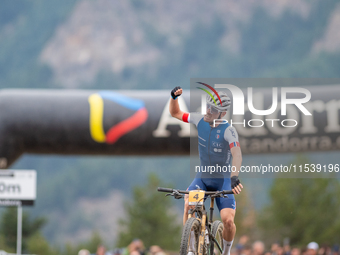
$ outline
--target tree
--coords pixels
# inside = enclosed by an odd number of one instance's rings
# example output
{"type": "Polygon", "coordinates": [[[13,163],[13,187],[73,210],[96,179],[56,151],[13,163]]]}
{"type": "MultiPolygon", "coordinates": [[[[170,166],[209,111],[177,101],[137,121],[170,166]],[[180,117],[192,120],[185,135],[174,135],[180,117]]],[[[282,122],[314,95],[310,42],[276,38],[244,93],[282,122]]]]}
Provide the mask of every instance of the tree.
{"type": "Polygon", "coordinates": [[[132,202],[126,203],[125,207],[126,213],[126,218],[120,222],[122,229],[118,237],[117,246],[122,247],[127,246],[133,239],[138,238],[144,242],[145,246],[158,245],[165,249],[174,250],[178,249],[179,245],[181,229],[178,218],[172,205],[172,198],[165,198],[164,195],[157,192],[157,187],[162,186],[161,182],[155,174],[150,174],[147,185],[143,187],[135,187],[133,194],[132,202]]]}
{"type": "MultiPolygon", "coordinates": [[[[305,245],[311,241],[332,244],[338,242],[338,234],[340,231],[340,221],[338,214],[340,207],[340,185],[338,179],[326,178],[303,178],[289,179],[278,178],[274,182],[270,192],[271,204],[263,210],[259,223],[267,242],[281,240],[286,237],[290,238],[291,244],[296,245],[305,245]]],[[[303,164],[309,162],[305,159],[300,157],[296,160],[295,164],[303,164]]]]}
{"type": "MultiPolygon", "coordinates": [[[[66,245],[62,252],[59,252],[59,254],[65,255],[69,255],[78,254],[79,250],[83,249],[87,249],[88,250],[92,253],[95,253],[97,249],[98,245],[103,244],[103,241],[99,233],[95,232],[93,232],[91,238],[84,242],[76,244],[78,245],[73,245],[70,243],[66,244],[66,245]]],[[[46,253],[40,253],[43,254],[48,254],[46,253]]]]}
{"type": "MultiPolygon", "coordinates": [[[[3,213],[0,220],[0,236],[6,246],[12,251],[16,250],[17,232],[17,208],[13,207],[8,207],[3,213]]],[[[39,232],[39,230],[43,227],[46,222],[46,220],[42,217],[34,219],[30,219],[28,212],[23,212],[22,223],[22,250],[25,251],[27,250],[26,242],[30,237],[39,232]]]]}
{"type": "Polygon", "coordinates": [[[246,188],[242,190],[242,191],[239,195],[235,195],[236,202],[236,206],[235,223],[237,229],[236,234],[239,237],[243,235],[248,235],[253,236],[256,231],[256,212],[251,200],[249,199],[249,195],[246,188]]]}
{"type": "MultiPolygon", "coordinates": [[[[84,242],[73,245],[71,243],[67,243],[64,247],[52,247],[44,237],[38,232],[37,232],[27,240],[27,252],[31,254],[35,254],[62,255],[72,255],[77,254],[82,249],[86,249],[93,253],[97,250],[98,245],[103,244],[101,236],[97,232],[93,232],[91,239],[84,242]]],[[[1,246],[1,241],[0,244],[1,246]]]]}
{"type": "Polygon", "coordinates": [[[28,239],[27,244],[27,251],[32,254],[45,254],[54,255],[61,254],[55,249],[51,248],[51,247],[47,240],[38,232],[37,232],[28,239]]]}

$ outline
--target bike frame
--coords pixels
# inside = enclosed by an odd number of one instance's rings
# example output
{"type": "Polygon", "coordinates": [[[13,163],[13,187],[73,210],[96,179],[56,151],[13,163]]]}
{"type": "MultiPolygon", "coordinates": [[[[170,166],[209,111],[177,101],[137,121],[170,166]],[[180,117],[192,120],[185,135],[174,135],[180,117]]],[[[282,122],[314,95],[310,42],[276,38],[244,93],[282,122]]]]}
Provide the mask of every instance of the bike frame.
{"type": "Polygon", "coordinates": [[[201,222],[201,232],[199,236],[198,249],[198,255],[203,255],[204,246],[204,242],[206,226],[207,226],[209,238],[210,249],[208,249],[209,254],[212,255],[214,250],[213,241],[217,246],[221,253],[223,252],[222,249],[217,241],[214,236],[212,236],[211,230],[211,226],[213,222],[214,200],[216,198],[208,196],[210,199],[210,201],[209,222],[207,219],[207,212],[206,212],[204,204],[202,205],[196,205],[194,209],[189,209],[188,214],[188,219],[192,217],[195,212],[199,215],[195,218],[201,222]]]}

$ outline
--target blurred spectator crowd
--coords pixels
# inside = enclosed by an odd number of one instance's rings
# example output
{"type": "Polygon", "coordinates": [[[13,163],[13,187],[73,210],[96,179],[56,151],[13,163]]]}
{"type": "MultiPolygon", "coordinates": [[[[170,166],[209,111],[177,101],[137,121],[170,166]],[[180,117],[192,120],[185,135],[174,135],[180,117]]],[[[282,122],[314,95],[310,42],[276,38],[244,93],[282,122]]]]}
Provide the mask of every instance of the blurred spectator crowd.
{"type": "Polygon", "coordinates": [[[231,255],[340,255],[339,250],[339,245],[335,245],[331,247],[327,245],[323,245],[319,246],[319,244],[315,242],[310,242],[304,247],[298,247],[290,246],[289,239],[285,239],[282,244],[280,242],[276,242],[270,245],[270,247],[265,246],[264,242],[260,241],[256,241],[251,244],[248,237],[244,235],[240,238],[238,243],[231,251],[231,255]]]}
{"type": "MultiPolygon", "coordinates": [[[[323,245],[319,246],[319,244],[315,242],[310,242],[304,247],[298,247],[290,246],[288,239],[284,240],[283,245],[279,242],[273,243],[270,247],[266,247],[263,241],[256,241],[250,244],[248,236],[244,235],[239,240],[238,244],[232,248],[230,255],[340,255],[339,249],[339,245],[330,246],[328,245],[323,245]]],[[[128,246],[124,248],[116,249],[112,251],[107,251],[104,245],[99,245],[95,254],[91,254],[88,250],[84,249],[79,251],[78,255],[169,255],[169,253],[165,252],[160,246],[154,245],[146,249],[143,243],[140,239],[134,239],[128,246]]],[[[175,254],[171,252],[171,255],[175,254]]]]}
{"type": "Polygon", "coordinates": [[[134,239],[127,247],[123,248],[116,249],[112,251],[107,251],[105,246],[103,245],[99,245],[95,254],[91,254],[88,250],[84,249],[80,250],[77,255],[168,255],[163,251],[161,247],[154,245],[146,249],[143,243],[140,239],[134,239]]]}

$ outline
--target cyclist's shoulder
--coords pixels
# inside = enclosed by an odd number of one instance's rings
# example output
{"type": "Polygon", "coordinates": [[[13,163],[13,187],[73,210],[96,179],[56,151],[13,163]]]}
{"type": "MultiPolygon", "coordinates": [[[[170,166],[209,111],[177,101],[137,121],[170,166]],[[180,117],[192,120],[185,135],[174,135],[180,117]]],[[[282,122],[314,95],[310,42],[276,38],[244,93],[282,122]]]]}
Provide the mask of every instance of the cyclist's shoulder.
{"type": "Polygon", "coordinates": [[[236,128],[228,123],[227,124],[226,130],[230,131],[228,132],[233,132],[237,133],[237,132],[236,128]]]}
{"type": "Polygon", "coordinates": [[[189,113],[191,117],[198,118],[200,119],[204,117],[201,113],[197,112],[191,112],[189,113]]]}
{"type": "Polygon", "coordinates": [[[202,120],[204,116],[200,113],[196,112],[193,112],[189,113],[189,122],[195,124],[197,126],[200,121],[202,120]]]}
{"type": "Polygon", "coordinates": [[[227,141],[230,140],[238,139],[238,134],[236,129],[234,129],[236,128],[230,125],[228,125],[228,126],[225,130],[224,136],[227,141]]]}

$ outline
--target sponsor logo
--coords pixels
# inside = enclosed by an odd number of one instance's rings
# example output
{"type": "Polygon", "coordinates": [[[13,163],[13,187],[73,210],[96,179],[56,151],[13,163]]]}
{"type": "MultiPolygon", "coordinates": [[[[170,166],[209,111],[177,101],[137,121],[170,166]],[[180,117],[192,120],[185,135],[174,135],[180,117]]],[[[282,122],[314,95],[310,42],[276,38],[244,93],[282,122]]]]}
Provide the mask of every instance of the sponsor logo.
{"type": "Polygon", "coordinates": [[[213,141],[212,143],[213,147],[217,147],[221,148],[225,147],[223,145],[223,143],[220,143],[213,141]]]}
{"type": "Polygon", "coordinates": [[[94,94],[89,95],[88,101],[90,106],[90,133],[93,140],[100,143],[114,144],[119,138],[137,128],[141,125],[146,121],[148,117],[148,113],[144,105],[144,101],[130,98],[118,93],[106,91],[101,91],[94,94]],[[135,111],[133,115],[111,127],[105,134],[103,125],[104,113],[104,105],[105,99],[116,103],[128,109],[135,111]]]}

